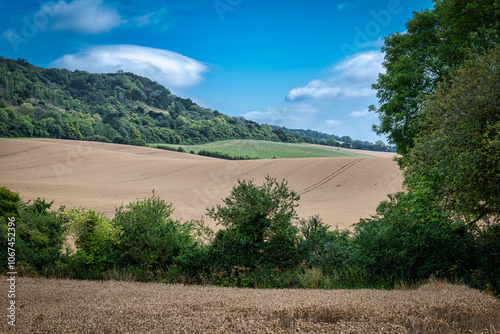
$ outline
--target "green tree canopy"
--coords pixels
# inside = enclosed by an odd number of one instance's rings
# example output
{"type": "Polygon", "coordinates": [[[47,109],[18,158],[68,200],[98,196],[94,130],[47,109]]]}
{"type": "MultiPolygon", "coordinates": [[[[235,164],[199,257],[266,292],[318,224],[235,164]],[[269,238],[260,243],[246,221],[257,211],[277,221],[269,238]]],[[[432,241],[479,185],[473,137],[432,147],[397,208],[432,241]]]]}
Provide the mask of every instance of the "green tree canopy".
{"type": "Polygon", "coordinates": [[[405,182],[410,189],[425,181],[443,201],[445,207],[465,217],[467,221],[474,222],[484,219],[495,219],[498,223],[500,216],[500,47],[496,47],[489,55],[475,56],[456,71],[452,79],[446,81],[439,85],[437,90],[424,101],[422,113],[423,117],[422,130],[416,139],[414,147],[405,159],[405,182]]]}
{"type": "Polygon", "coordinates": [[[406,33],[394,33],[387,38],[382,50],[385,54],[384,66],[386,70],[385,74],[380,74],[377,83],[373,85],[379,99],[379,107],[371,106],[370,110],[379,113],[380,125],[373,127],[378,134],[387,134],[390,142],[396,144],[398,153],[405,155],[413,145],[414,140],[421,128],[421,98],[432,92],[436,84],[449,76],[460,66],[471,50],[477,54],[490,49],[500,43],[500,2],[496,0],[434,0],[434,9],[415,13],[412,19],[406,23],[406,33]]]}

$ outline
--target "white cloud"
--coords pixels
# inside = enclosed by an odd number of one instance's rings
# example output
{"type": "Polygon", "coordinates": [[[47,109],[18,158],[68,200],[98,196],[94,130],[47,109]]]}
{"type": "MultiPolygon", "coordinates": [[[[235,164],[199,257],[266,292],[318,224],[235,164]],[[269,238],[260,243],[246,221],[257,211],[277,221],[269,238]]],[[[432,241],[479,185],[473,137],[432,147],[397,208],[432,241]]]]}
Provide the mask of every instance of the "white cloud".
{"type": "Polygon", "coordinates": [[[353,79],[365,81],[375,78],[383,71],[382,63],[385,55],[377,51],[367,51],[350,56],[333,67],[333,71],[341,71],[340,78],[347,79],[353,79]]]}
{"type": "Polygon", "coordinates": [[[287,101],[292,101],[306,99],[315,99],[334,98],[338,96],[341,92],[340,87],[336,86],[329,86],[326,82],[319,80],[313,80],[306,85],[308,86],[295,88],[290,91],[287,97],[287,101]]]}
{"type": "Polygon", "coordinates": [[[49,13],[53,17],[50,23],[51,30],[65,30],[74,31],[83,34],[96,34],[110,31],[110,30],[127,22],[121,16],[115,8],[105,5],[102,0],[75,0],[68,2],[61,0],[56,3],[52,2],[45,4],[35,16],[39,14],[49,13]]]}
{"type": "Polygon", "coordinates": [[[171,51],[133,45],[104,45],[92,47],[83,50],[76,54],[69,54],[62,57],[49,64],[50,67],[65,68],[72,70],[78,69],[94,73],[113,73],[119,70],[130,72],[147,77],[167,87],[193,86],[203,80],[202,74],[208,71],[208,67],[201,62],[171,51]]]}
{"type": "Polygon", "coordinates": [[[369,51],[356,54],[352,56],[348,57],[331,68],[332,75],[325,79],[316,79],[311,81],[304,87],[297,87],[291,90],[286,98],[287,101],[316,100],[321,100],[343,98],[351,98],[366,97],[375,95],[375,91],[371,90],[371,85],[376,82],[379,73],[384,71],[382,66],[383,58],[383,54],[375,51],[369,51]]]}
{"type": "Polygon", "coordinates": [[[339,120],[325,120],[324,123],[331,127],[337,127],[343,125],[343,122],[339,120]]]}
{"type": "Polygon", "coordinates": [[[371,41],[366,42],[358,45],[359,48],[372,48],[379,49],[383,46],[384,46],[385,41],[383,37],[381,36],[379,36],[377,40],[371,41]]]}
{"type": "Polygon", "coordinates": [[[362,111],[352,111],[349,115],[349,117],[356,118],[376,118],[376,116],[373,112],[372,114],[368,109],[366,109],[362,111]]]}
{"type": "Polygon", "coordinates": [[[294,128],[302,126],[301,128],[305,127],[307,123],[313,121],[314,115],[318,110],[314,107],[308,104],[296,103],[292,104],[288,102],[283,105],[275,107],[269,107],[264,111],[250,111],[240,116],[261,123],[267,123],[269,124],[294,128]]]}

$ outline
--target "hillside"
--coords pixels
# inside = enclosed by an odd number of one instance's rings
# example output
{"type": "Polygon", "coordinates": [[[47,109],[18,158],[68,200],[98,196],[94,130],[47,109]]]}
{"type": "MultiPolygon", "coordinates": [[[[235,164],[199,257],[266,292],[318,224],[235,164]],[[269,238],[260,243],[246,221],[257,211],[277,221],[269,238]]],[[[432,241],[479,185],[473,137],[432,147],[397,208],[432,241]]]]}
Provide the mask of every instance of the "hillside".
{"type": "MultiPolygon", "coordinates": [[[[265,124],[261,124],[239,117],[232,117],[211,109],[201,107],[188,98],[184,99],[173,94],[166,88],[146,78],[130,73],[93,74],[83,71],[35,67],[23,59],[13,60],[0,57],[0,137],[29,137],[88,140],[138,145],[143,147],[147,143],[186,144],[200,144],[229,139],[246,139],[296,143],[304,142],[339,146],[344,145],[351,147],[351,142],[345,143],[336,140],[336,136],[310,131],[295,132],[265,124]]],[[[380,150],[390,149],[383,144],[373,144],[365,142],[361,148],[380,150]]]]}
{"type": "Polygon", "coordinates": [[[221,198],[227,196],[238,179],[254,179],[257,184],[261,183],[267,174],[279,179],[287,178],[291,188],[297,191],[301,197],[298,215],[304,218],[319,214],[325,223],[345,228],[373,214],[379,202],[385,199],[387,194],[399,191],[402,187],[402,176],[397,164],[390,158],[355,157],[229,161],[157,149],[104,143],[47,139],[0,139],[0,184],[20,193],[24,200],[41,197],[54,202],[54,206],[69,205],[95,210],[113,217],[115,207],[151,195],[151,191],[173,204],[176,210],[174,215],[184,220],[201,218],[206,212],[206,208],[221,202],[221,198]]]}

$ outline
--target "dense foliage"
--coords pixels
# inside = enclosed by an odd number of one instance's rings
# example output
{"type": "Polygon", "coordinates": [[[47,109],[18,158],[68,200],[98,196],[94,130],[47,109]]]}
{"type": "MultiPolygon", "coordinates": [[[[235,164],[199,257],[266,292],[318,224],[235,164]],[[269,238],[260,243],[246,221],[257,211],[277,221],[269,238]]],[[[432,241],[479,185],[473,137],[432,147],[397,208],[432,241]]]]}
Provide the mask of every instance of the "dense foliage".
{"type": "Polygon", "coordinates": [[[288,189],[286,181],[279,182],[268,176],[263,186],[257,186],[251,181],[239,181],[238,185],[234,187],[230,195],[223,200],[224,205],[218,205],[208,210],[208,216],[212,218],[225,228],[217,232],[212,248],[214,255],[214,262],[223,269],[228,269],[236,264],[246,267],[267,266],[276,267],[289,267],[295,265],[298,259],[296,251],[297,237],[297,229],[292,223],[296,216],[295,208],[300,197],[292,190],[288,189]]]}
{"type": "Polygon", "coordinates": [[[436,91],[426,99],[423,111],[422,131],[416,139],[415,146],[404,160],[405,166],[405,181],[410,190],[424,181],[441,200],[445,207],[462,216],[468,223],[500,221],[500,46],[487,55],[474,57],[457,70],[453,78],[439,85],[436,91]]]}
{"type": "MultiPolygon", "coordinates": [[[[61,69],[45,69],[33,66],[25,61],[0,58],[0,96],[12,107],[0,106],[0,136],[48,137],[52,138],[97,140],[140,145],[147,142],[196,144],[223,139],[244,138],[280,141],[269,126],[238,118],[231,117],[209,109],[202,108],[188,99],[183,99],[172,94],[162,86],[146,78],[130,73],[100,74],[92,74],[78,70],[73,72],[61,69]]],[[[297,138],[289,140],[297,142],[297,138]]]]}
{"type": "Polygon", "coordinates": [[[32,270],[43,275],[53,274],[55,268],[60,272],[63,259],[62,251],[65,239],[64,234],[65,232],[64,221],[59,212],[50,211],[52,203],[48,203],[44,200],[38,198],[32,202],[23,203],[17,193],[15,193],[4,187],[0,187],[0,242],[4,247],[3,255],[0,261],[0,267],[2,271],[13,271],[11,270],[6,270],[8,262],[7,247],[15,250],[15,258],[17,262],[26,267],[28,271],[32,270]],[[7,223],[9,218],[15,218],[13,228],[13,230],[8,230],[9,225],[7,223]]]}
{"type": "Polygon", "coordinates": [[[389,141],[397,145],[398,153],[405,155],[412,146],[414,139],[422,128],[421,121],[422,98],[433,91],[437,83],[449,78],[468,56],[470,52],[478,54],[491,49],[500,43],[500,2],[496,0],[461,0],[457,1],[443,0],[434,0],[433,10],[425,10],[415,13],[412,19],[406,23],[406,33],[395,33],[386,38],[382,50],[385,54],[385,73],[380,75],[377,83],[372,86],[378,91],[379,107],[371,106],[371,110],[379,113],[380,125],[375,127],[376,133],[388,135],[389,141]]]}
{"type": "Polygon", "coordinates": [[[451,214],[445,210],[439,205],[439,201],[427,187],[407,193],[400,193],[390,196],[388,201],[382,202],[377,209],[377,215],[370,219],[363,219],[356,225],[354,241],[358,246],[358,260],[369,275],[388,282],[393,282],[399,280],[406,282],[417,281],[431,276],[442,277],[454,276],[461,279],[467,275],[471,263],[473,235],[467,233],[466,226],[461,222],[454,221],[451,214]]]}
{"type": "MultiPolygon", "coordinates": [[[[125,144],[142,145],[149,143],[188,144],[199,144],[228,139],[251,139],[293,143],[308,142],[333,145],[336,141],[327,142],[324,138],[308,137],[308,132],[300,134],[261,124],[239,117],[231,117],[214,110],[203,108],[190,100],[178,97],[162,86],[148,79],[131,73],[95,74],[77,70],[72,72],[64,69],[46,69],[34,66],[21,59],[16,61],[0,57],[0,137],[35,137],[103,141],[125,144]]],[[[379,149],[384,146],[364,142],[363,146],[379,149]]]]}
{"type": "Polygon", "coordinates": [[[402,155],[398,160],[404,172],[406,192],[392,195],[389,202],[382,202],[375,217],[363,220],[357,225],[354,240],[360,246],[359,259],[370,275],[392,280],[398,277],[404,280],[426,277],[431,274],[447,276],[451,271],[459,278],[470,277],[476,286],[489,287],[498,294],[500,290],[500,236],[499,232],[500,208],[500,2],[490,0],[459,1],[437,0],[433,9],[416,13],[407,24],[407,33],[390,35],[382,49],[386,54],[384,65],[387,70],[374,86],[377,90],[381,105],[378,111],[382,123],[376,130],[380,133],[387,133],[402,155]]]}

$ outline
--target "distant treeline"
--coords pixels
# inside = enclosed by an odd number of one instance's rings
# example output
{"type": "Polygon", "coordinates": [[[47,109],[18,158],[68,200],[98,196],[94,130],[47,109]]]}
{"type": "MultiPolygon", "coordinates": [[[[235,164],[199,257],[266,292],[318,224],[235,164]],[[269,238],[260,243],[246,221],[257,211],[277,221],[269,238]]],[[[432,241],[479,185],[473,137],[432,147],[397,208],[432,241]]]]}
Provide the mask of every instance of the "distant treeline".
{"type": "MultiPolygon", "coordinates": [[[[247,155],[245,156],[238,155],[236,156],[231,156],[230,154],[216,151],[206,150],[200,150],[197,154],[200,155],[200,156],[204,156],[222,159],[229,160],[249,160],[260,159],[257,157],[251,157],[247,155]]],[[[182,146],[176,147],[178,148],[162,145],[156,145],[153,147],[160,149],[179,152],[183,153],[186,152],[182,146]]],[[[196,154],[196,153],[192,150],[189,152],[192,154],[196,154]]]]}
{"type": "Polygon", "coordinates": [[[283,131],[287,134],[299,134],[302,138],[303,142],[307,143],[338,147],[378,151],[396,152],[396,146],[387,146],[383,141],[379,140],[374,143],[368,141],[354,140],[349,136],[343,136],[341,137],[312,130],[292,129],[288,129],[285,127],[281,127],[271,126],[279,134],[283,134],[279,130],[283,131]]]}
{"type": "MultiPolygon", "coordinates": [[[[35,137],[99,141],[138,145],[149,143],[182,144],[201,144],[220,140],[235,139],[250,139],[292,143],[309,142],[328,145],[337,143],[307,136],[310,130],[303,133],[289,131],[237,117],[232,117],[213,110],[201,107],[189,99],[180,98],[159,84],[148,79],[131,73],[93,74],[82,71],[70,71],[63,69],[46,69],[34,66],[22,59],[13,60],[0,57],[0,137],[35,137]]],[[[350,148],[351,142],[338,143],[350,148]]]]}
{"type": "Polygon", "coordinates": [[[238,155],[236,156],[231,156],[230,154],[216,151],[204,150],[200,150],[197,154],[201,156],[205,156],[210,157],[223,159],[230,160],[243,160],[260,159],[257,157],[253,157],[253,158],[247,155],[245,156],[238,155]]]}

